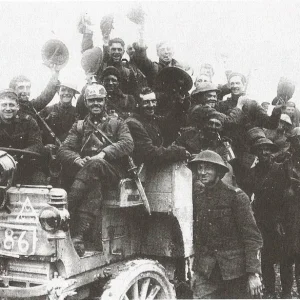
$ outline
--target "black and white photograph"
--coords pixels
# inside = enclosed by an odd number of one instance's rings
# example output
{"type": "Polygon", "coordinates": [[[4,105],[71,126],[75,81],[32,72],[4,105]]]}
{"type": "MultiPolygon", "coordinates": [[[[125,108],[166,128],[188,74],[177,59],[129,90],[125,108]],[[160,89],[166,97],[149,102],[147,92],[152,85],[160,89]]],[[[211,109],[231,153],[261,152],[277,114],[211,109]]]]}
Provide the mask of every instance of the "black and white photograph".
{"type": "Polygon", "coordinates": [[[59,300],[276,299],[300,299],[300,1],[240,0],[148,1],[0,1],[0,300],[59,300]]]}

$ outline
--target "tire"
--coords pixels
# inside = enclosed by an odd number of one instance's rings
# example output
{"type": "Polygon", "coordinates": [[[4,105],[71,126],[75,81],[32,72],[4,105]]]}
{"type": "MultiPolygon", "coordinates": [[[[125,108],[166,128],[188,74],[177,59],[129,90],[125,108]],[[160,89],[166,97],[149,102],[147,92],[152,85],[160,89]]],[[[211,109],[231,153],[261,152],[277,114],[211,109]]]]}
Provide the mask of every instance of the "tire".
{"type": "Polygon", "coordinates": [[[103,300],[141,300],[164,299],[176,299],[175,289],[166,276],[164,268],[156,261],[145,259],[138,259],[124,263],[124,267],[119,268],[118,273],[113,275],[113,277],[104,287],[104,291],[100,299],[103,300]]]}

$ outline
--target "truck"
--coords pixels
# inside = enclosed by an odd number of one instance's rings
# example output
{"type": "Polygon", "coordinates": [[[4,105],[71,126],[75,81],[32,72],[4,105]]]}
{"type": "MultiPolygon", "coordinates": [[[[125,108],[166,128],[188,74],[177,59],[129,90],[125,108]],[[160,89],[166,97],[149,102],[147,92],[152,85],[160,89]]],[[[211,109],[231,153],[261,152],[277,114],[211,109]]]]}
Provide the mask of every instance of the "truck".
{"type": "Polygon", "coordinates": [[[192,190],[192,173],[185,162],[162,165],[158,167],[149,167],[141,172],[142,181],[150,206],[151,214],[147,213],[133,178],[122,179],[116,189],[107,191],[95,225],[85,238],[86,252],[81,258],[76,254],[69,231],[70,217],[68,210],[67,192],[63,189],[46,185],[24,185],[13,182],[17,163],[12,155],[16,152],[34,156],[34,152],[12,149],[5,151],[0,149],[0,299],[46,299],[53,300],[74,299],[131,300],[144,299],[166,299],[187,298],[187,284],[191,276],[193,256],[193,213],[192,190]]]}

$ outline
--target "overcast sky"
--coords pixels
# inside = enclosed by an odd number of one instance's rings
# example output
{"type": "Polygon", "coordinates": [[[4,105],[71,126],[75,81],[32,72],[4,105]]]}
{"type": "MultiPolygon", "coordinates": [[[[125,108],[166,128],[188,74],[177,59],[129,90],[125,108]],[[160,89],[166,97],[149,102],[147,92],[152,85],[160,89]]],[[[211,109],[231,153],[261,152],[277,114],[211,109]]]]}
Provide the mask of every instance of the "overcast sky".
{"type": "MultiPolygon", "coordinates": [[[[229,53],[228,65],[232,70],[242,72],[247,76],[251,70],[248,92],[253,97],[259,101],[270,101],[276,96],[276,87],[280,76],[289,76],[299,85],[300,47],[300,2],[251,1],[181,1],[177,2],[143,1],[142,5],[147,15],[146,20],[145,37],[150,59],[157,60],[155,46],[158,41],[167,39],[175,43],[175,59],[191,64],[197,74],[201,63],[211,63],[215,68],[216,74],[215,78],[216,84],[224,79],[224,73],[221,65],[218,61],[221,53],[229,53]]],[[[72,81],[76,82],[79,89],[83,86],[85,76],[80,64],[81,55],[80,50],[81,36],[77,31],[76,25],[81,13],[86,12],[91,15],[95,29],[95,45],[101,45],[101,36],[99,25],[102,16],[108,13],[114,13],[115,21],[112,37],[121,36],[127,43],[137,40],[137,27],[126,18],[126,14],[135,3],[126,1],[68,2],[59,1],[45,2],[0,2],[1,15],[0,20],[1,29],[0,40],[0,88],[6,88],[11,78],[16,75],[21,74],[27,75],[32,81],[32,96],[38,95],[46,84],[50,76],[50,70],[42,64],[41,51],[43,44],[51,38],[58,38],[66,44],[70,53],[70,59],[67,65],[61,72],[61,79],[67,78],[72,81]]],[[[297,86],[294,98],[300,106],[299,86],[297,86]]]]}

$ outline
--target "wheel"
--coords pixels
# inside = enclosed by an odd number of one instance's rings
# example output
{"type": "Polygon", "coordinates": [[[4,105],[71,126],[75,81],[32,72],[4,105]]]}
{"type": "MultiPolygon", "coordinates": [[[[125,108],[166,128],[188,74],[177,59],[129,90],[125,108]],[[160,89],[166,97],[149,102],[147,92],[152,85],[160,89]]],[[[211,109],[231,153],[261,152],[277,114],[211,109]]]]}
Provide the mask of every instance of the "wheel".
{"type": "Polygon", "coordinates": [[[144,259],[139,259],[124,263],[124,268],[119,268],[119,272],[113,275],[113,277],[104,287],[104,291],[100,299],[103,300],[141,300],[164,299],[176,299],[175,291],[173,285],[171,284],[166,276],[164,268],[156,261],[144,259]]]}

